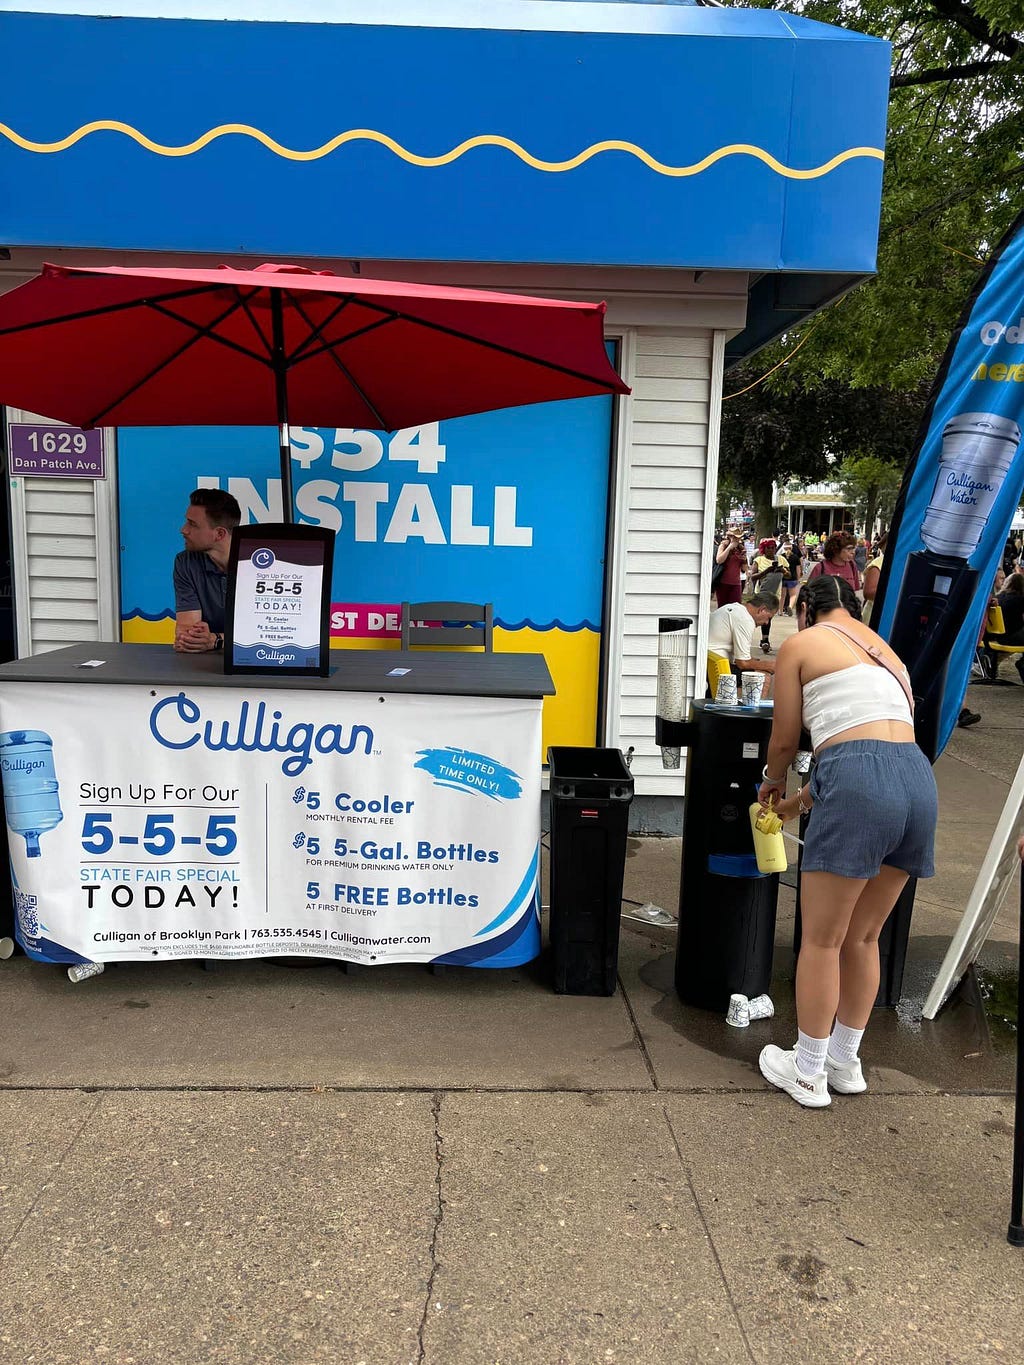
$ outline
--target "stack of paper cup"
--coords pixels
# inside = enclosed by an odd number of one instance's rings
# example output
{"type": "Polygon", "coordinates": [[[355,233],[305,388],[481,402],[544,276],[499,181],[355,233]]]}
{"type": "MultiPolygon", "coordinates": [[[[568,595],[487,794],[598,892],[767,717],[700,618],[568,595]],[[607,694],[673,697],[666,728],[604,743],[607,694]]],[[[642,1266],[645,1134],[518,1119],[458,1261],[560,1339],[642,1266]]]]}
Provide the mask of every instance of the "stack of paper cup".
{"type": "Polygon", "coordinates": [[[739,993],[731,995],[725,1023],[734,1027],[743,1028],[748,1027],[750,1019],[748,998],[744,995],[739,993]]]}
{"type": "MultiPolygon", "coordinates": [[[[659,657],[656,707],[658,716],[666,720],[675,722],[683,720],[687,704],[686,695],[685,658],[677,655],[659,657]]],[[[680,768],[680,746],[662,746],[663,767],[667,769],[680,768]]]]}
{"type": "Polygon", "coordinates": [[[766,675],[757,671],[744,671],[741,678],[743,706],[756,706],[760,704],[766,675]]]}
{"type": "Polygon", "coordinates": [[[736,678],[731,674],[727,674],[720,677],[717,684],[715,699],[716,705],[729,706],[737,706],[738,702],[736,678]]]}
{"type": "Polygon", "coordinates": [[[750,1022],[774,1017],[774,1005],[767,993],[749,1000],[743,993],[733,993],[730,998],[726,1019],[728,1025],[739,1028],[747,1027],[750,1022]]]}
{"type": "Polygon", "coordinates": [[[105,969],[105,964],[96,962],[85,962],[67,967],[67,975],[69,980],[75,983],[103,973],[105,969]]]}

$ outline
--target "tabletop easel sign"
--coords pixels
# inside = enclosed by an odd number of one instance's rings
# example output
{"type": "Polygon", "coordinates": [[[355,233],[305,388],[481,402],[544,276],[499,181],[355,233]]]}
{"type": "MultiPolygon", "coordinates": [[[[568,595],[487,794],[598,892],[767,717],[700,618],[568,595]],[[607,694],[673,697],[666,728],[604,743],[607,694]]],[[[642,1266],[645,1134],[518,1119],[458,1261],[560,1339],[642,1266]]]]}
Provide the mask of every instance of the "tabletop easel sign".
{"type": "Polygon", "coordinates": [[[329,673],[329,630],[334,532],[323,528],[280,523],[236,527],[232,538],[226,596],[225,669],[226,673],[326,677],[329,673]]]}

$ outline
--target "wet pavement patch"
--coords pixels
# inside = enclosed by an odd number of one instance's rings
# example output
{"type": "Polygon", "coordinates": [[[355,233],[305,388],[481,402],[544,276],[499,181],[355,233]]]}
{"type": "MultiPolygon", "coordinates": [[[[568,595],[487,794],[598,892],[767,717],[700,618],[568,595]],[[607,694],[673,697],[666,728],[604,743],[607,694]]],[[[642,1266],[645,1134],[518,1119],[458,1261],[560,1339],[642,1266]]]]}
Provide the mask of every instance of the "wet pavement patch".
{"type": "MultiPolygon", "coordinates": [[[[922,1018],[923,1004],[948,947],[948,939],[923,934],[911,940],[901,998],[897,1008],[875,1008],[865,1041],[864,1055],[872,1091],[898,1093],[921,1088],[958,1092],[1001,1092],[1012,1088],[1016,1037],[1016,973],[1011,966],[1017,946],[992,940],[985,945],[983,963],[968,971],[935,1021],[922,1018]]],[[[638,1015],[638,1026],[646,1038],[659,1085],[672,1089],[691,1084],[718,1089],[744,1084],[734,1071],[736,1062],[750,1067],[750,1085],[759,1083],[754,1069],[758,1053],[768,1040],[788,1045],[796,1035],[792,948],[782,928],[776,944],[771,992],[776,1017],[741,1029],[727,1027],[723,1015],[687,1006],[675,993],[674,953],[651,941],[633,968],[640,985],[657,994],[638,1015]],[[705,1060],[690,1078],[645,1029],[647,1020],[669,1028],[676,1038],[701,1052],[705,1060]],[[727,1066],[720,1076],[706,1059],[717,1058],[727,1066]]]]}
{"type": "Polygon", "coordinates": [[[975,967],[979,991],[986,1015],[993,1033],[1006,1032],[1011,1038],[1016,1039],[1018,1023],[1018,974],[1010,971],[1001,972],[981,967],[975,967]]]}
{"type": "Polygon", "coordinates": [[[786,1254],[780,1255],[776,1261],[778,1268],[788,1275],[795,1283],[801,1296],[810,1300],[820,1297],[817,1291],[823,1275],[828,1268],[827,1264],[813,1254],[808,1252],[801,1256],[786,1254]]]}

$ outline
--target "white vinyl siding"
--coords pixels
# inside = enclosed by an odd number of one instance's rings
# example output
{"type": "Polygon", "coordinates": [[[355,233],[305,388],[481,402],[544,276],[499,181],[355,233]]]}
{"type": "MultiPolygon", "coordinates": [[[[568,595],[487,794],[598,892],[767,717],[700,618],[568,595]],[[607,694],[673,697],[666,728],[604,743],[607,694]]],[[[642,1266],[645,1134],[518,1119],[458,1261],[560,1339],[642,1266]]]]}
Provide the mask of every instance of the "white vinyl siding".
{"type": "MultiPolygon", "coordinates": [[[[19,476],[10,478],[11,517],[18,651],[20,658],[72,644],[120,639],[116,533],[116,495],[113,431],[103,431],[107,478],[100,480],[19,476]]],[[[9,408],[8,421],[42,423],[43,419],[9,408]]]]}
{"type": "Polygon", "coordinates": [[[702,582],[705,554],[709,445],[717,452],[717,431],[709,432],[712,415],[717,423],[718,404],[712,402],[714,333],[710,330],[633,329],[623,347],[633,396],[623,404],[618,458],[626,464],[616,483],[619,515],[616,554],[621,566],[619,685],[608,692],[617,712],[608,716],[608,742],[634,751],[632,767],[637,795],[679,796],[683,791],[682,771],[665,769],[654,736],[657,682],[658,617],[690,616],[688,696],[704,692],[705,670],[694,662],[703,656],[706,621],[702,582]]]}

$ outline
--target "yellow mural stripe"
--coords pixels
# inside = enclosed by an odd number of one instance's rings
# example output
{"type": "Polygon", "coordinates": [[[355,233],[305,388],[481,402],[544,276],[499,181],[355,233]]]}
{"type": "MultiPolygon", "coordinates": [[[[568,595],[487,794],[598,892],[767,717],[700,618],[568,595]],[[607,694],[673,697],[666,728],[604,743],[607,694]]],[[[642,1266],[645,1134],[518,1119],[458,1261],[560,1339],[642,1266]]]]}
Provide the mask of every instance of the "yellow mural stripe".
{"type": "Polygon", "coordinates": [[[573,171],[600,154],[617,151],[633,156],[659,175],[678,178],[698,175],[724,158],[743,155],[758,159],[780,176],[798,181],[823,177],[851,159],[865,158],[884,159],[883,150],[871,147],[848,148],[815,168],[799,169],[787,166],[766,151],[752,144],[739,143],[723,146],[691,165],[672,166],[660,161],[639,146],[628,141],[608,140],[595,143],[571,158],[560,161],[538,159],[514,140],[498,135],[482,135],[468,138],[446,153],[425,157],[409,151],[390,136],[370,129],[352,129],[339,134],[318,147],[304,151],[287,148],[256,127],[244,124],[223,124],[211,129],[191,142],[176,146],[157,143],[130,125],[116,120],[97,120],[81,126],[65,138],[48,143],[28,140],[0,122],[0,134],[17,146],[32,153],[49,154],[64,152],[85,138],[99,132],[122,133],[150,152],[167,157],[183,157],[197,154],[215,140],[230,135],[246,136],[258,141],[276,155],[292,161],[314,161],[328,156],[345,144],[360,141],[377,143],[411,165],[432,169],[450,164],[475,148],[491,146],[507,150],[533,168],[550,174],[573,171]]]}

